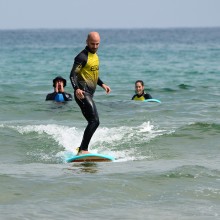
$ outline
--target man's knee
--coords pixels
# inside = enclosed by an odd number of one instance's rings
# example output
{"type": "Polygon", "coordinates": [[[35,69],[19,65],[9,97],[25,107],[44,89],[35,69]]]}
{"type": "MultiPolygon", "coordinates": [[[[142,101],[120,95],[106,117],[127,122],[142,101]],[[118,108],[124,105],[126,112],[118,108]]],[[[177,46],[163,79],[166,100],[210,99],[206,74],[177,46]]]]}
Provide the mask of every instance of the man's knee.
{"type": "Polygon", "coordinates": [[[100,123],[99,119],[95,119],[94,123],[96,126],[97,127],[98,127],[100,123]]]}
{"type": "Polygon", "coordinates": [[[95,118],[93,119],[89,122],[94,128],[97,128],[99,126],[100,122],[98,118],[95,118]]]}

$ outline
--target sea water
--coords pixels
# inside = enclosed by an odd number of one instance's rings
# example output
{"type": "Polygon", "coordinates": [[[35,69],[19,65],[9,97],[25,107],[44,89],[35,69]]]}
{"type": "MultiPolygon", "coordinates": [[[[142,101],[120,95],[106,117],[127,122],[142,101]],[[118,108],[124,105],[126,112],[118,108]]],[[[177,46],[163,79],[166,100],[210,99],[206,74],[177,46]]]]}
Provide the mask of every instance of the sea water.
{"type": "Polygon", "coordinates": [[[52,80],[59,75],[67,79],[66,91],[73,94],[69,76],[74,58],[85,46],[88,29],[32,30],[0,30],[0,37],[0,152],[0,219],[148,219],[218,219],[220,215],[220,103],[220,28],[179,28],[174,29],[124,29],[100,30],[101,42],[99,50],[100,64],[100,77],[113,91],[108,95],[98,86],[94,97],[101,122],[90,143],[90,151],[114,156],[116,160],[110,163],[66,163],[66,158],[75,153],[80,144],[84,130],[87,124],[74,100],[64,104],[45,101],[46,95],[53,91],[52,80]],[[145,90],[162,103],[151,103],[131,101],[134,92],[134,82],[140,79],[145,82],[145,90]]]}

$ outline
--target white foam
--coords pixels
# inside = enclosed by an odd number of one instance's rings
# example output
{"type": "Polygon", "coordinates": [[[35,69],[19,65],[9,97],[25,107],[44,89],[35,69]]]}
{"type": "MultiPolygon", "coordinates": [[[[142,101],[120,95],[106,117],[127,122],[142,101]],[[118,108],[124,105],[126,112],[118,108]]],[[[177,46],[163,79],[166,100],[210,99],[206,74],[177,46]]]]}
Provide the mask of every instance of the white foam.
{"type": "MultiPolygon", "coordinates": [[[[149,122],[144,122],[140,125],[135,127],[123,126],[110,128],[104,127],[99,127],[95,133],[91,141],[89,150],[93,153],[98,153],[110,155],[115,157],[119,161],[140,160],[148,157],[139,154],[138,149],[134,149],[134,143],[145,143],[158,136],[168,132],[164,130],[160,130],[153,125],[149,122]]],[[[24,134],[35,132],[39,134],[44,134],[48,135],[48,138],[52,138],[59,145],[65,149],[58,153],[57,157],[67,158],[71,155],[76,154],[76,148],[80,146],[80,145],[84,130],[80,130],[74,127],[71,127],[54,124],[49,124],[47,125],[35,125],[13,126],[8,126],[18,131],[19,133],[24,134]]]]}
{"type": "Polygon", "coordinates": [[[65,148],[65,150],[72,151],[76,149],[80,144],[81,141],[79,137],[83,136],[83,132],[78,130],[74,127],[60,126],[62,125],[53,124],[49,124],[47,125],[35,125],[19,126],[13,127],[16,128],[18,132],[22,134],[26,133],[37,132],[38,134],[42,134],[44,133],[50,136],[56,142],[61,146],[65,148]]]}

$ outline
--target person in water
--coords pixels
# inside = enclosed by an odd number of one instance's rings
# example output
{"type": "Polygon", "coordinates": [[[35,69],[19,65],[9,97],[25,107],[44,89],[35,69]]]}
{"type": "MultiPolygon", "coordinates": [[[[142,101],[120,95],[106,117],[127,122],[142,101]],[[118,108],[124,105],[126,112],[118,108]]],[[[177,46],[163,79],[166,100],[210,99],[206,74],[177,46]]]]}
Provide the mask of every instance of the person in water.
{"type": "Polygon", "coordinates": [[[100,43],[100,36],[98,32],[90,32],[87,37],[86,43],[86,47],[75,57],[74,62],[72,69],[70,73],[70,79],[72,86],[74,90],[74,97],[76,102],[79,106],[85,119],[87,120],[88,124],[84,132],[81,144],[78,150],[78,154],[86,154],[90,152],[88,150],[90,141],[94,133],[98,127],[100,122],[96,106],[93,100],[93,96],[95,92],[97,84],[105,90],[108,95],[112,89],[108,86],[100,79],[99,74],[99,58],[96,52],[98,50],[100,43]]]}
{"type": "Polygon", "coordinates": [[[132,98],[132,100],[137,100],[142,101],[148,99],[152,99],[152,96],[149,94],[144,92],[144,82],[141,80],[137,80],[135,83],[135,89],[136,93],[132,98]]]}
{"type": "Polygon", "coordinates": [[[51,100],[59,102],[72,101],[72,95],[64,91],[64,87],[66,86],[66,81],[63,77],[59,76],[57,76],[54,80],[53,78],[53,82],[54,92],[53,93],[49,93],[46,97],[46,101],[51,100]]]}

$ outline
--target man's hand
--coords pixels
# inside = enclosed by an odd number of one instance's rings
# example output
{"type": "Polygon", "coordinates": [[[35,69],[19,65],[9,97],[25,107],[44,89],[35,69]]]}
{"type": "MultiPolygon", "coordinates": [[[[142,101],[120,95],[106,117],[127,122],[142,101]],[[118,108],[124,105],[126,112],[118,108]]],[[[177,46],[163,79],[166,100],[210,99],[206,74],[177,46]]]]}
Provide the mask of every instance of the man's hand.
{"type": "Polygon", "coordinates": [[[77,89],[75,93],[76,93],[76,97],[79,99],[83,99],[84,97],[84,91],[80,89],[77,89]]]}
{"type": "Polygon", "coordinates": [[[102,84],[102,87],[106,92],[108,95],[111,91],[110,87],[105,84],[102,84]]]}
{"type": "Polygon", "coordinates": [[[63,82],[61,81],[62,82],[59,81],[57,82],[56,83],[55,91],[58,93],[59,92],[63,93],[64,91],[63,82]]]}

